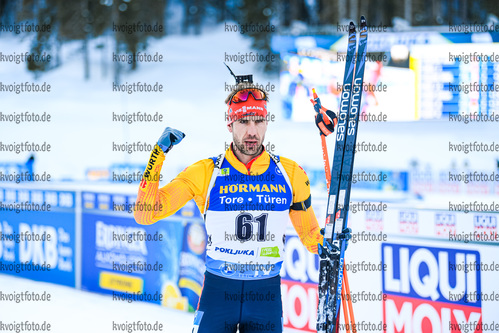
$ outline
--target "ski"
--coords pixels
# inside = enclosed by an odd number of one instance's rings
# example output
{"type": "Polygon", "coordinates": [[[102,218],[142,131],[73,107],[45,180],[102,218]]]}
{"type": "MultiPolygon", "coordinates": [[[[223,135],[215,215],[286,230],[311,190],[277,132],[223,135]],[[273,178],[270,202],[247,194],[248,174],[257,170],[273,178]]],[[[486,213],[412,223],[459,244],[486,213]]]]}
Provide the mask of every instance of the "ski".
{"type": "Polygon", "coordinates": [[[325,239],[339,248],[340,252],[335,254],[331,257],[321,257],[319,279],[319,297],[317,327],[318,332],[336,333],[338,329],[343,279],[343,274],[345,243],[337,237],[347,225],[351,185],[361,98],[367,48],[367,25],[365,19],[362,15],[360,22],[360,36],[357,57],[355,57],[356,38],[355,33],[355,24],[350,23],[349,39],[344,78],[336,136],[336,142],[331,175],[326,218],[325,239]]]}
{"type": "MultiPolygon", "coordinates": [[[[351,85],[354,74],[356,43],[356,32],[354,23],[350,22],[349,28],[348,43],[344,77],[337,128],[336,129],[336,143],[333,161],[333,168],[331,172],[334,173],[336,168],[341,168],[335,171],[340,175],[342,163],[345,143],[346,127],[348,123],[349,108],[351,93],[351,85]]],[[[335,263],[337,263],[339,258],[332,258],[321,256],[320,260],[318,293],[319,293],[318,303],[317,328],[317,333],[327,333],[332,325],[334,314],[330,306],[332,297],[329,292],[331,283],[336,284],[330,279],[337,275],[332,273],[336,270],[335,263]]],[[[339,178],[335,179],[331,177],[329,189],[328,202],[328,207],[335,207],[337,203],[337,199],[339,190],[339,178]]],[[[334,213],[328,209],[326,217],[326,224],[324,238],[331,242],[333,239],[333,221],[332,217],[334,213]]],[[[318,105],[319,110],[321,105],[318,105]]]]}
{"type": "MultiPolygon", "coordinates": [[[[360,24],[360,35],[355,70],[355,76],[353,84],[353,91],[351,95],[351,103],[349,108],[349,112],[345,146],[341,170],[341,173],[335,176],[340,179],[340,187],[337,200],[337,205],[334,212],[335,220],[333,223],[333,241],[339,243],[340,252],[337,271],[331,273],[335,275],[336,289],[335,294],[330,287],[330,293],[336,295],[336,301],[333,308],[334,318],[339,318],[339,313],[341,301],[341,295],[343,278],[344,255],[346,242],[336,239],[337,235],[343,231],[347,226],[351,188],[351,184],[354,162],[357,133],[361,103],[363,81],[367,49],[367,24],[363,15],[360,24]]],[[[338,321],[334,321],[334,326],[330,332],[337,332],[337,327],[338,321]]]]}

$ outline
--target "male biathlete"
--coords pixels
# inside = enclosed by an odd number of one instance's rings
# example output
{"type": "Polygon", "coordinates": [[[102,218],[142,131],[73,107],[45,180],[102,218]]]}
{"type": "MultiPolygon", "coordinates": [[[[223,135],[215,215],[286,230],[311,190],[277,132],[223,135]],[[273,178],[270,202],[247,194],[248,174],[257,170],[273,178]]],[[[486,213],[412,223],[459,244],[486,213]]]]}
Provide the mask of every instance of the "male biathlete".
{"type": "MultiPolygon", "coordinates": [[[[233,138],[230,147],[220,156],[201,160],[188,167],[164,187],[158,189],[159,175],[167,152],[186,136],[180,131],[167,127],[154,147],[139,188],[137,203],[163,208],[159,211],[135,210],[134,217],[138,223],[148,225],[173,214],[193,198],[205,218],[205,225],[208,237],[206,252],[206,269],[203,287],[194,322],[193,332],[205,333],[240,332],[282,332],[282,305],[279,274],[284,256],[284,238],[286,226],[290,219],[302,243],[312,253],[336,251],[329,242],[323,247],[323,237],[311,204],[309,181],[305,172],[297,163],[287,158],[273,155],[264,149],[263,143],[267,127],[267,93],[252,83],[252,76],[236,76],[236,86],[225,101],[228,108],[227,127],[233,138]]],[[[319,114],[316,124],[324,135],[331,133],[336,123],[334,113],[324,109],[324,115],[319,114]]],[[[341,237],[350,238],[349,230],[345,230],[341,237]]]]}

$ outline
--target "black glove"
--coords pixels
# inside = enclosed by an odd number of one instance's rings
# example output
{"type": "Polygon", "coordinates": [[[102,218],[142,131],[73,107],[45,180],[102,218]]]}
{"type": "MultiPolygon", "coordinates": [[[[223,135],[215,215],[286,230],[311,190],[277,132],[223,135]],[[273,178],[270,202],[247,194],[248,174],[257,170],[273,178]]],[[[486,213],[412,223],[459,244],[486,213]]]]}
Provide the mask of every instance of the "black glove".
{"type": "Polygon", "coordinates": [[[326,136],[334,132],[334,128],[338,122],[336,114],[332,111],[327,109],[322,106],[320,100],[317,96],[314,90],[314,99],[310,99],[313,105],[316,112],[315,119],[316,126],[318,127],[322,135],[326,136]]]}
{"type": "Polygon", "coordinates": [[[322,108],[320,113],[316,113],[315,122],[317,127],[318,127],[322,134],[326,136],[334,132],[334,129],[338,121],[337,118],[336,114],[332,111],[322,108]]]}
{"type": "MultiPolygon", "coordinates": [[[[339,254],[340,250],[336,245],[332,244],[325,239],[324,240],[324,245],[323,245],[319,243],[318,246],[318,253],[321,258],[329,257],[330,258],[335,255],[339,254]]],[[[348,241],[352,238],[351,231],[353,231],[349,228],[344,228],[346,229],[343,229],[342,233],[338,234],[338,239],[345,241],[345,250],[346,250],[348,246],[348,241]]],[[[320,231],[321,235],[325,235],[324,234],[325,229],[323,227],[320,231]]]]}
{"type": "Polygon", "coordinates": [[[339,255],[340,251],[340,250],[336,245],[332,244],[325,239],[324,240],[324,247],[322,244],[318,243],[318,253],[320,258],[328,258],[333,259],[334,256],[339,255]]]}
{"type": "Polygon", "coordinates": [[[353,231],[349,228],[344,228],[346,229],[343,229],[342,233],[338,234],[338,239],[344,240],[345,242],[345,250],[346,250],[348,246],[348,242],[352,237],[351,232],[353,231]]]}

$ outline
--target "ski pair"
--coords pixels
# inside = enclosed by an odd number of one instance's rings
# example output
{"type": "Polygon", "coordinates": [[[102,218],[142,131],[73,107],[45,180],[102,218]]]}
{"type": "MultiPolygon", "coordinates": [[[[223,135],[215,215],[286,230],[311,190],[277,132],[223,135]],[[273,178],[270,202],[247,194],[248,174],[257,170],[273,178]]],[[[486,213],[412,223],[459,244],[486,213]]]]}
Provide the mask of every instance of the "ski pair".
{"type": "MultiPolygon", "coordinates": [[[[346,243],[337,236],[347,227],[350,194],[357,132],[361,102],[362,90],[367,48],[367,24],[363,15],[360,20],[360,34],[358,50],[356,54],[356,35],[355,24],[351,21],[349,27],[348,44],[342,93],[336,131],[336,141],[332,169],[329,173],[329,162],[325,137],[321,134],[324,161],[329,193],[326,216],[326,224],[323,238],[339,248],[339,252],[328,252],[320,254],[319,281],[318,288],[319,298],[318,302],[317,333],[337,333],[339,328],[339,314],[343,284],[346,274],[344,276],[344,254],[346,243]]],[[[317,112],[320,112],[320,101],[314,91],[314,98],[317,102],[315,106],[317,112]]],[[[348,309],[344,308],[345,318],[348,309]]],[[[353,325],[353,332],[356,332],[355,325],[353,325]]]]}

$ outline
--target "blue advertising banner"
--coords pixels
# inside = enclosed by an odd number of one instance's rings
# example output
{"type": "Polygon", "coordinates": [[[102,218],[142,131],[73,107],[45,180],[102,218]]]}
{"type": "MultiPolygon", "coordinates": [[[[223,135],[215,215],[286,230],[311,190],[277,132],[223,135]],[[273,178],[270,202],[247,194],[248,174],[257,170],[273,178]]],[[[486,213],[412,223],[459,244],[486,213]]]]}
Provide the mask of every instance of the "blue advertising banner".
{"type": "MultiPolygon", "coordinates": [[[[481,284],[480,257],[480,252],[473,250],[419,246],[390,243],[382,243],[381,251],[382,261],[387,267],[382,276],[383,284],[383,293],[387,296],[383,306],[383,316],[384,322],[390,330],[395,326],[401,332],[409,332],[413,326],[421,329],[424,333],[434,331],[436,327],[452,327],[463,322],[463,318],[467,318],[466,323],[480,324],[482,320],[481,284]]],[[[456,331],[453,327],[452,332],[456,331]]]]}
{"type": "Polygon", "coordinates": [[[75,192],[55,190],[0,188],[0,273],[15,275],[40,281],[49,282],[75,287],[75,192]]]}
{"type": "Polygon", "coordinates": [[[192,201],[175,214],[164,220],[151,225],[138,225],[133,217],[134,205],[136,200],[135,196],[102,193],[82,192],[82,241],[84,245],[82,252],[82,289],[114,295],[112,300],[129,302],[136,301],[146,301],[186,311],[192,311],[197,307],[203,279],[206,238],[204,227],[199,212],[192,201]]]}

